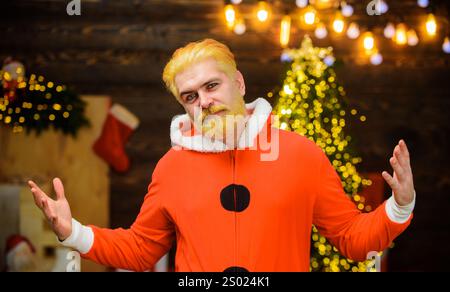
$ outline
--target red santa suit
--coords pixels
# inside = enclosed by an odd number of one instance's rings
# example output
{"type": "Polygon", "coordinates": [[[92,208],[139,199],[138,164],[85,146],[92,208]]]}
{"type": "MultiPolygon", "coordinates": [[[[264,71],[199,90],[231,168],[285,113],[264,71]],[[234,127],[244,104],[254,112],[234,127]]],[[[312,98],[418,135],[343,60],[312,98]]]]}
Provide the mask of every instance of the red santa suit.
{"type": "Polygon", "coordinates": [[[191,130],[188,115],[177,116],[172,122],[171,133],[172,147],[160,160],[155,168],[140,212],[130,229],[105,229],[93,226],[84,226],[73,219],[73,234],[63,243],[79,250],[83,257],[108,266],[139,271],[150,269],[171,247],[176,240],[177,245],[175,271],[309,271],[311,227],[313,223],[345,256],[358,261],[365,260],[368,252],[384,250],[410,224],[413,206],[399,207],[392,197],[371,213],[361,213],[344,192],[340,179],[324,152],[312,141],[295,133],[277,129],[270,126],[271,106],[266,100],[260,98],[245,106],[251,115],[236,148],[229,149],[218,141],[213,142],[191,130]],[[272,147],[278,147],[275,159],[261,159],[269,152],[258,139],[264,136],[271,137],[272,147]]]}

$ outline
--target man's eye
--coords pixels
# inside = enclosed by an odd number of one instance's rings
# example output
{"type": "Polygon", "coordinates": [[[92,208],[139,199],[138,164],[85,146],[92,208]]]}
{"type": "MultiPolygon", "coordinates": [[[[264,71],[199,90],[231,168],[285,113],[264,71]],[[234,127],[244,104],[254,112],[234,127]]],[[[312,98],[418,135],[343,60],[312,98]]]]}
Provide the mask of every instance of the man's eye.
{"type": "Polygon", "coordinates": [[[194,101],[197,96],[197,94],[189,94],[191,95],[187,95],[185,99],[187,101],[185,102],[190,102],[194,101]]]}
{"type": "Polygon", "coordinates": [[[207,85],[207,89],[211,89],[217,86],[219,84],[217,83],[211,83],[207,85]]]}

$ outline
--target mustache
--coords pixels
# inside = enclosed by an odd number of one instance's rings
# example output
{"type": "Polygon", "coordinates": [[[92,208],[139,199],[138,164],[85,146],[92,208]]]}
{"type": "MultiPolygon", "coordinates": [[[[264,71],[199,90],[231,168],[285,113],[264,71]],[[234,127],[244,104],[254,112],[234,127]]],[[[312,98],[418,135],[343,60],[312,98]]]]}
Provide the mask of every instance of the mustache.
{"type": "Polygon", "coordinates": [[[208,108],[203,110],[202,111],[201,116],[201,120],[204,121],[204,120],[207,116],[216,114],[217,113],[225,110],[226,112],[228,109],[229,108],[224,105],[213,105],[208,108]]]}

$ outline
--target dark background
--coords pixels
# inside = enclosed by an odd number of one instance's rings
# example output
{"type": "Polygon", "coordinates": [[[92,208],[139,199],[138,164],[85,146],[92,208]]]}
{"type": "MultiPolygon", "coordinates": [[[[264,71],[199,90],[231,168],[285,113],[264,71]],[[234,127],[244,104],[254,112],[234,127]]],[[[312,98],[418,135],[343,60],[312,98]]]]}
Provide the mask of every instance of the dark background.
{"type": "MultiPolygon", "coordinates": [[[[128,227],[137,215],[156,163],[170,146],[169,129],[171,117],[184,111],[164,88],[161,79],[162,69],[174,50],[188,42],[210,37],[226,43],[233,51],[247,84],[247,102],[266,94],[280,83],[283,66],[279,58],[282,51],[278,43],[278,22],[264,32],[249,27],[242,37],[227,30],[222,17],[223,0],[208,1],[168,0],[163,1],[137,0],[104,1],[98,0],[82,1],[82,16],[67,16],[66,8],[67,1],[15,1],[1,2],[0,17],[0,59],[12,56],[22,61],[29,72],[42,74],[51,80],[72,86],[81,94],[110,95],[114,101],[122,104],[139,117],[141,124],[127,145],[127,151],[133,163],[130,171],[123,175],[111,172],[111,227],[128,227]]],[[[444,1],[435,1],[439,30],[437,39],[422,42],[416,47],[399,48],[381,36],[386,22],[402,19],[417,30],[424,22],[426,11],[418,7],[415,0],[399,1],[386,1],[391,6],[387,16],[370,16],[365,13],[365,5],[370,1],[346,1],[355,7],[355,15],[351,18],[361,25],[374,29],[385,61],[379,66],[371,66],[360,52],[357,42],[331,34],[323,41],[312,38],[317,46],[333,46],[335,55],[339,62],[337,68],[338,80],[345,88],[351,105],[367,117],[367,122],[350,124],[347,129],[355,140],[363,162],[358,169],[362,172],[379,172],[390,169],[388,161],[394,146],[403,137],[410,148],[417,198],[414,222],[396,241],[396,246],[389,254],[389,271],[422,271],[449,270],[450,252],[450,221],[448,214],[450,203],[449,139],[450,71],[450,56],[443,53],[441,46],[444,35],[449,33],[449,4],[444,1]]],[[[298,29],[293,32],[291,44],[298,45],[305,32],[298,29]]],[[[294,1],[278,1],[278,7],[294,8],[294,1]]]]}

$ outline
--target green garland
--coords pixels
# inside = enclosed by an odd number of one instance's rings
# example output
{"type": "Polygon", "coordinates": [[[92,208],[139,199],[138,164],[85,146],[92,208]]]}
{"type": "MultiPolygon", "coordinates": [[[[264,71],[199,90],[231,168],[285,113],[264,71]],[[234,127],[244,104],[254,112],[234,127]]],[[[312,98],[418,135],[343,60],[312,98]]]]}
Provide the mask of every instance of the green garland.
{"type": "Polygon", "coordinates": [[[12,128],[14,133],[18,133],[24,130],[28,133],[34,130],[39,134],[43,131],[48,130],[52,125],[55,130],[75,136],[80,128],[84,126],[89,126],[89,122],[85,115],[85,111],[86,103],[75,93],[62,85],[57,85],[52,82],[44,82],[44,77],[32,74],[28,79],[12,81],[7,72],[0,71],[1,90],[0,101],[0,124],[12,128]]]}

